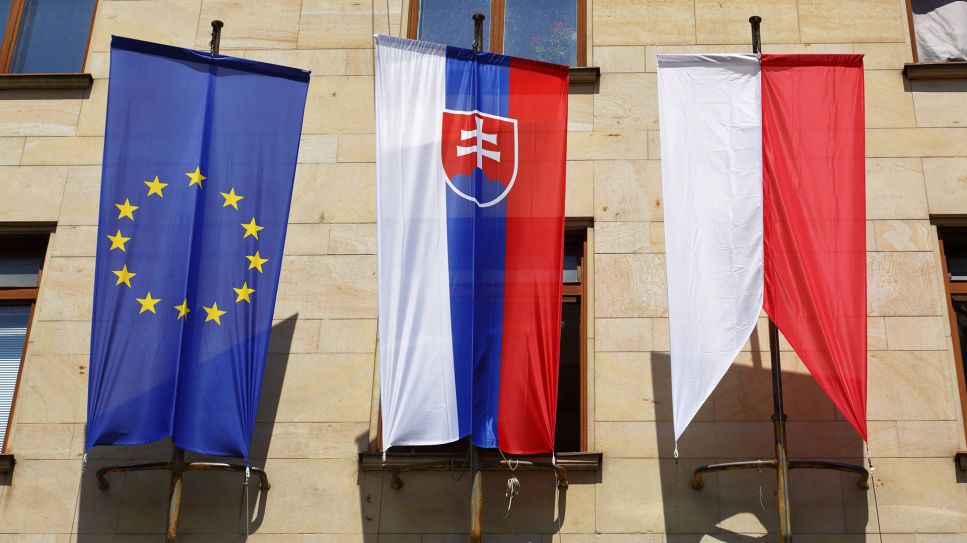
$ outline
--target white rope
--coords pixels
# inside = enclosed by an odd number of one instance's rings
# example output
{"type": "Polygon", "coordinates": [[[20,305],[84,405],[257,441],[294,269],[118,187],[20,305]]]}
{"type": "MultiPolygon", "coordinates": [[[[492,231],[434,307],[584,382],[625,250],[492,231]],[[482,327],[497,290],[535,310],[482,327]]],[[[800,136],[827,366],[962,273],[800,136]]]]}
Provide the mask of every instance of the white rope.
{"type": "Polygon", "coordinates": [[[505,515],[501,518],[504,520],[508,519],[510,515],[512,507],[513,499],[521,493],[521,484],[519,480],[516,476],[516,470],[519,466],[519,460],[508,460],[500,448],[497,449],[511,473],[511,475],[507,481],[507,487],[505,492],[505,496],[508,500],[507,509],[505,515]]]}
{"type": "Polygon", "coordinates": [[[872,456],[868,441],[866,444],[866,456],[869,467],[870,477],[870,485],[873,491],[874,501],[874,507],[877,523],[877,531],[879,535],[880,543],[883,543],[882,534],[882,529],[880,524],[880,520],[877,495],[876,491],[875,468],[872,461],[872,456]]]}

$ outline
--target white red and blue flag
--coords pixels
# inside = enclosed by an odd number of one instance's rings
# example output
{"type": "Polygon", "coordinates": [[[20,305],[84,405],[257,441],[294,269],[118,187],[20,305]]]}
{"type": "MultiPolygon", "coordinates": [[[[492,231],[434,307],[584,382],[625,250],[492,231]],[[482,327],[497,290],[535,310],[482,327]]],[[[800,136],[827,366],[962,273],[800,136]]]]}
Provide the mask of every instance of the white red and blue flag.
{"type": "Polygon", "coordinates": [[[471,435],[474,445],[523,454],[553,451],[556,414],[561,301],[568,74],[567,67],[380,35],[377,39],[376,99],[377,129],[379,325],[383,446],[444,444],[471,435]]]}

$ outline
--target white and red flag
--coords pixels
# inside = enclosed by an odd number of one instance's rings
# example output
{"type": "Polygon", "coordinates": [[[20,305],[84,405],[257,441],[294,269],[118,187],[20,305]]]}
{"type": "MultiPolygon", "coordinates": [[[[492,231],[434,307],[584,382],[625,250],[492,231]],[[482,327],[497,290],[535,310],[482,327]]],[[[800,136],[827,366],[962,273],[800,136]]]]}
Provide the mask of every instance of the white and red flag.
{"type": "Polygon", "coordinates": [[[763,307],[846,419],[866,438],[866,317],[864,116],[862,55],[659,55],[659,88],[674,422],[676,441],[732,363],[752,331],[763,307]]]}

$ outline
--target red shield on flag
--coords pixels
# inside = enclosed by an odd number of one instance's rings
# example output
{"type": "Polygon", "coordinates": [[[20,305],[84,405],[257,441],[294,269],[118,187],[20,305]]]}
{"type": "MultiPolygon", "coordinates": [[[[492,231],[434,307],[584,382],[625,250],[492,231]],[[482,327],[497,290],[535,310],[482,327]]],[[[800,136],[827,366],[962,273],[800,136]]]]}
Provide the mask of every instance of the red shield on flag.
{"type": "Polygon", "coordinates": [[[518,162],[517,153],[517,120],[475,111],[464,111],[444,110],[442,122],[442,146],[441,155],[447,183],[454,192],[463,198],[474,202],[481,207],[488,207],[498,203],[506,197],[515,182],[518,162]]]}

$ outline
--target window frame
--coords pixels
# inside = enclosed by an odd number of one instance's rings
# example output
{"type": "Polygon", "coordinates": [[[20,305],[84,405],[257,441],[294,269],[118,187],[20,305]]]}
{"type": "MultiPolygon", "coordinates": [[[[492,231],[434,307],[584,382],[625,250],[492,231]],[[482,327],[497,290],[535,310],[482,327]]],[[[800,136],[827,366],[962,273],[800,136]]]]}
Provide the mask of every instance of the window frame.
{"type": "Polygon", "coordinates": [[[945,247],[945,235],[955,234],[962,233],[967,236],[967,228],[947,227],[938,225],[937,229],[939,250],[945,295],[945,301],[951,333],[951,339],[957,377],[960,403],[965,435],[967,435],[967,377],[964,366],[963,348],[961,344],[956,315],[953,305],[953,295],[967,295],[967,280],[953,280],[949,272],[945,247]]]}
{"type": "MultiPolygon", "coordinates": [[[[503,33],[505,6],[506,0],[491,0],[491,7],[489,19],[490,31],[490,45],[488,52],[503,54],[503,33]]],[[[571,68],[587,67],[587,0],[575,0],[577,4],[577,23],[576,63],[571,68]]],[[[417,39],[420,10],[420,0],[411,0],[409,4],[407,31],[407,38],[412,39],[417,39]]],[[[469,25],[473,22],[469,20],[465,22],[469,25]]],[[[470,44],[465,44],[468,49],[470,44]]]]}
{"type": "Polygon", "coordinates": [[[0,232],[0,250],[6,251],[13,248],[21,247],[36,251],[41,256],[40,265],[38,269],[37,282],[35,287],[0,287],[0,306],[21,305],[29,305],[28,321],[16,380],[12,394],[11,405],[5,433],[3,440],[0,444],[0,454],[6,455],[10,453],[10,437],[16,410],[20,387],[33,323],[48,250],[50,242],[49,232],[19,235],[15,234],[7,235],[0,232]]]}
{"type": "MultiPolygon", "coordinates": [[[[20,29],[23,21],[24,9],[28,0],[12,0],[6,25],[2,30],[2,40],[0,40],[0,76],[11,75],[36,76],[41,74],[37,73],[23,74],[10,72],[13,55],[20,29]]],[[[93,31],[99,0],[94,0],[91,16],[91,20],[87,35],[87,40],[81,66],[77,72],[56,72],[61,73],[80,74],[85,72],[93,31]]]]}
{"type": "Polygon", "coordinates": [[[903,74],[908,80],[921,79],[967,79],[967,62],[960,61],[940,62],[920,62],[918,53],[917,38],[914,22],[912,7],[912,0],[905,0],[905,7],[913,62],[904,64],[903,74]]]}

